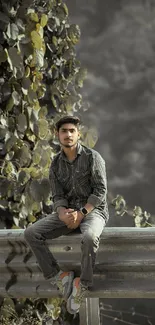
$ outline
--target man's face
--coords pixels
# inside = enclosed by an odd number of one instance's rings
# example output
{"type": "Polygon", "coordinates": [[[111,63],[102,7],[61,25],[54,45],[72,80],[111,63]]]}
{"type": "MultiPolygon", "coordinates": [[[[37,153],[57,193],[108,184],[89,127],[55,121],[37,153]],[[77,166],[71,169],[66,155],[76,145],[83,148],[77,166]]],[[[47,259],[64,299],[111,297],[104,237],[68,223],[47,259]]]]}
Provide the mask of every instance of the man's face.
{"type": "Polygon", "coordinates": [[[59,141],[61,145],[67,148],[69,148],[77,144],[77,142],[80,136],[78,128],[74,124],[70,123],[66,123],[61,126],[57,134],[58,136],[59,141]]]}

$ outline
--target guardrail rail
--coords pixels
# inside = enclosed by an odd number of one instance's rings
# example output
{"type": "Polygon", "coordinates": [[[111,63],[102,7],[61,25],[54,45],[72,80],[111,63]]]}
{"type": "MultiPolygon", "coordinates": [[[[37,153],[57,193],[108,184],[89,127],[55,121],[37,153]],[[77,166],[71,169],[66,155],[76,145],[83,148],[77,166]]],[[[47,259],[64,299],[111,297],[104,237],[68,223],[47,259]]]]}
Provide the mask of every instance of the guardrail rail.
{"type": "MultiPolygon", "coordinates": [[[[94,285],[93,290],[88,293],[82,306],[80,312],[80,325],[100,325],[99,308],[99,298],[155,298],[155,228],[115,228],[117,227],[110,228],[106,227],[101,237],[100,247],[98,252],[94,274],[94,285]]],[[[0,297],[39,297],[46,298],[59,295],[58,290],[50,285],[48,281],[44,279],[41,271],[34,256],[25,242],[23,234],[24,229],[5,229],[0,231],[0,297]]],[[[76,275],[80,275],[80,242],[81,234],[71,234],[73,235],[59,237],[59,238],[47,241],[50,248],[59,262],[60,266],[67,270],[74,270],[76,275]]]]}

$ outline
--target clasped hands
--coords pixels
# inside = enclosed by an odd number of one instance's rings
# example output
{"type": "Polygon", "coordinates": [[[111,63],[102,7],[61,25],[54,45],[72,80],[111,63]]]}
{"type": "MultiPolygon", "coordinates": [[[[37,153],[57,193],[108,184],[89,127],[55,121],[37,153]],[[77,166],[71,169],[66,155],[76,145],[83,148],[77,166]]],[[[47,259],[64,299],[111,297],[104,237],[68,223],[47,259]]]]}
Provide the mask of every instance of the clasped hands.
{"type": "Polygon", "coordinates": [[[75,211],[74,209],[68,208],[69,209],[64,208],[59,214],[59,219],[64,222],[67,227],[71,229],[76,229],[80,224],[84,216],[83,215],[80,211],[75,211]]]}

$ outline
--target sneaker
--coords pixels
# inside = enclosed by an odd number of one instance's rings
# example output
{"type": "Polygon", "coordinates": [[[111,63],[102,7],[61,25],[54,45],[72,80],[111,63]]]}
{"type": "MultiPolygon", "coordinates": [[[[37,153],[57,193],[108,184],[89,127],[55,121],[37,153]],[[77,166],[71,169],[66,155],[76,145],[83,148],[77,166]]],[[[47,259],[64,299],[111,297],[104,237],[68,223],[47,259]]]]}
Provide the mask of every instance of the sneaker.
{"type": "MultiPolygon", "coordinates": [[[[71,271],[66,272],[60,271],[59,272],[55,277],[55,283],[57,286],[60,292],[61,293],[65,300],[67,300],[70,295],[72,288],[73,281],[74,277],[74,273],[75,272],[71,271]]],[[[51,282],[52,284],[54,283],[52,282],[51,282]]]]}
{"type": "Polygon", "coordinates": [[[70,314],[74,314],[79,312],[80,307],[86,292],[87,290],[88,292],[88,287],[84,286],[80,281],[80,278],[75,278],[73,282],[73,289],[71,294],[67,301],[67,310],[70,314]]]}

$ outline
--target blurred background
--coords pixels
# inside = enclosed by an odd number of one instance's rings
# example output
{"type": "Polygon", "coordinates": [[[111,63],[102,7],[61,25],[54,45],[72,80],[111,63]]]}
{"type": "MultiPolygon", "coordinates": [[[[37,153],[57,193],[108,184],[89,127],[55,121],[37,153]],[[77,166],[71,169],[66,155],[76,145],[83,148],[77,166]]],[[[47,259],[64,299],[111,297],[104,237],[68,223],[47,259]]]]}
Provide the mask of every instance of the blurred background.
{"type": "MultiPolygon", "coordinates": [[[[77,48],[77,55],[83,66],[87,68],[88,74],[83,89],[83,94],[87,110],[83,115],[83,121],[87,126],[96,128],[98,132],[98,141],[95,147],[101,154],[106,162],[109,193],[114,197],[118,194],[122,194],[130,207],[138,206],[154,215],[155,209],[154,199],[155,187],[155,157],[154,153],[155,131],[155,1],[151,0],[66,0],[71,22],[79,25],[81,30],[81,40],[77,48]]],[[[105,299],[101,302],[106,306],[101,313],[106,314],[105,309],[110,308],[109,316],[102,319],[103,325],[119,324],[142,325],[155,325],[154,300],[132,299],[105,299]],[[151,316],[151,318],[140,316],[139,313],[151,316]],[[122,310],[126,310],[125,315],[118,312],[122,310]],[[122,321],[114,320],[113,317],[122,319],[122,321]]],[[[134,225],[130,217],[115,217],[111,212],[109,226],[129,226],[134,225]]]]}
{"type": "MultiPolygon", "coordinates": [[[[155,181],[155,157],[154,153],[155,131],[155,15],[155,1],[147,0],[132,0],[128,1],[114,0],[66,0],[69,12],[71,22],[79,25],[81,30],[81,40],[77,48],[77,55],[83,66],[87,68],[88,72],[86,81],[84,82],[83,93],[85,104],[88,109],[84,114],[83,119],[86,125],[96,127],[98,132],[98,141],[95,147],[101,154],[106,162],[109,192],[114,196],[118,194],[122,194],[131,208],[135,206],[140,206],[145,210],[153,214],[155,210],[154,205],[155,181]]],[[[130,220],[124,217],[123,224],[130,226],[130,220]]],[[[117,226],[118,220],[112,220],[112,225],[117,226]]]]}

